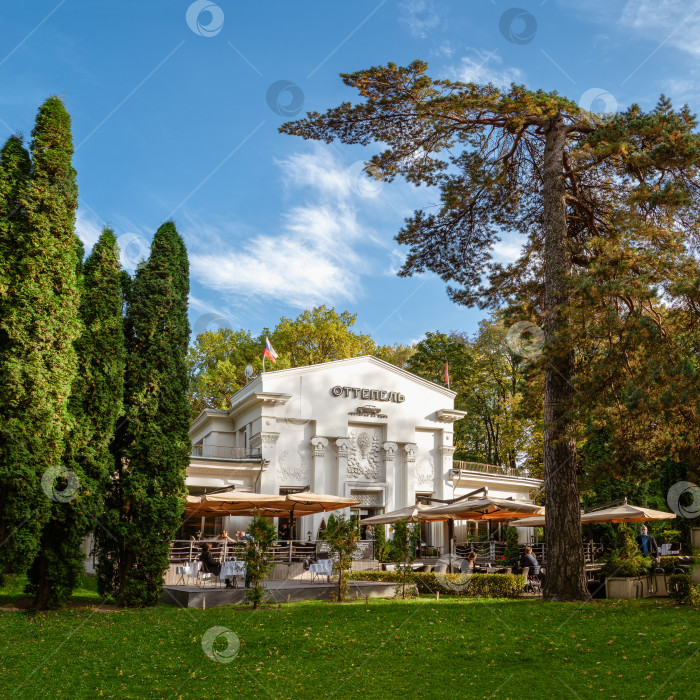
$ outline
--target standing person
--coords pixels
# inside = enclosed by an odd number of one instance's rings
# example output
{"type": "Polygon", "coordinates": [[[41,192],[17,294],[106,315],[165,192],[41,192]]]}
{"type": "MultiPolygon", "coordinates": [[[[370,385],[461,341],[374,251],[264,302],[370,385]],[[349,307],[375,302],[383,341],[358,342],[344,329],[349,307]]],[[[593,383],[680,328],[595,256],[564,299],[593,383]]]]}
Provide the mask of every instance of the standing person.
{"type": "Polygon", "coordinates": [[[637,544],[641,553],[645,556],[652,556],[656,559],[659,559],[658,548],[655,538],[648,534],[647,526],[642,525],[640,529],[640,534],[636,539],[637,544]]]}

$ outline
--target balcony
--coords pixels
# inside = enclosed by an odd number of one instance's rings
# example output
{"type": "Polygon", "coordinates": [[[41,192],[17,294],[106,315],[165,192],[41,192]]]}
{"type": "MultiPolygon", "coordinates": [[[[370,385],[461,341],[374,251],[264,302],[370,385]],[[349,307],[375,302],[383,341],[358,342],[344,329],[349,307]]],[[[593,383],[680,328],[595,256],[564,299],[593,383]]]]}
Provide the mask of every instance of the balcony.
{"type": "Polygon", "coordinates": [[[258,448],[254,449],[247,447],[234,447],[211,445],[193,445],[190,456],[198,458],[218,460],[261,461],[261,450],[258,448]]]}
{"type": "Polygon", "coordinates": [[[502,476],[519,477],[523,477],[528,478],[529,476],[526,470],[517,468],[513,468],[496,465],[482,463],[453,460],[453,471],[465,471],[480,472],[502,476]]]}

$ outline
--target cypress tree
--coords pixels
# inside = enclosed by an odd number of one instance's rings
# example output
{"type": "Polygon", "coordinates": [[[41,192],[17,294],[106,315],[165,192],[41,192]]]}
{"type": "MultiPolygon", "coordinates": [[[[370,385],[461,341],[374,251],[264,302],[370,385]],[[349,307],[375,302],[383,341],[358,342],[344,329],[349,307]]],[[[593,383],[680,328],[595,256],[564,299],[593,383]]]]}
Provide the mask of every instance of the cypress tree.
{"type": "Polygon", "coordinates": [[[128,294],[126,320],[127,366],[125,378],[125,413],[116,433],[113,448],[116,470],[108,498],[103,525],[97,532],[99,561],[98,566],[99,588],[104,595],[115,591],[118,603],[125,606],[156,605],[162,588],[163,574],[168,565],[170,541],[180,525],[184,510],[185,474],[190,452],[186,357],[190,330],[187,315],[189,287],[187,252],[174,224],[168,221],[160,227],[154,237],[149,258],[137,271],[128,294]]]}
{"type": "Polygon", "coordinates": [[[79,489],[69,501],[52,503],[51,516],[42,533],[41,548],[30,571],[29,591],[35,594],[35,608],[56,607],[66,601],[77,584],[85,560],[81,542],[94,529],[103,509],[104,498],[112,469],[112,456],[109,449],[117,419],[121,416],[125,360],[121,274],[116,238],[112,230],[105,229],[83,267],[80,317],[83,325],[82,334],[76,343],[80,370],[73,385],[69,406],[74,423],[68,439],[63,464],[66,470],[77,477],[79,489]]]}
{"type": "Polygon", "coordinates": [[[27,162],[17,140],[6,145],[3,164],[18,176],[13,179],[3,172],[4,211],[15,211],[14,215],[4,219],[1,232],[3,253],[11,246],[10,265],[4,264],[2,279],[2,395],[0,399],[0,546],[0,571],[23,571],[31,564],[38,549],[41,531],[50,511],[52,489],[62,490],[63,484],[45,482],[46,493],[42,488],[42,477],[62,462],[65,436],[71,425],[68,402],[77,363],[73,344],[79,332],[78,314],[79,294],[77,279],[78,255],[73,229],[77,202],[77,189],[72,161],[73,149],[69,115],[59,98],[51,97],[39,108],[31,143],[32,165],[24,186],[27,162]]]}

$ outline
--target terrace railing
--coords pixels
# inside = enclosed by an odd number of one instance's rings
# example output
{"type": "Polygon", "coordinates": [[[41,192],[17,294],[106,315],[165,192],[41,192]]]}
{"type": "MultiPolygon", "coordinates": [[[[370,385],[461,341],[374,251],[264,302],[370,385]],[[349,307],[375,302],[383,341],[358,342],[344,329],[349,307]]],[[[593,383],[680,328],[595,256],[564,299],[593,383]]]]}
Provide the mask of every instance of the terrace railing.
{"type": "Polygon", "coordinates": [[[497,475],[507,476],[524,477],[528,476],[527,471],[522,469],[482,463],[454,460],[453,463],[453,471],[468,471],[479,472],[497,475]]]}
{"type": "MultiPolygon", "coordinates": [[[[455,544],[456,555],[464,557],[472,550],[476,552],[477,556],[477,561],[483,561],[496,562],[505,555],[506,544],[501,542],[489,541],[469,541],[455,544]]],[[[519,545],[519,556],[522,556],[525,546],[532,546],[533,553],[540,564],[546,565],[546,543],[532,543],[528,545],[519,545]]],[[[596,555],[603,549],[600,544],[589,542],[584,542],[584,559],[587,564],[594,563],[596,555]]]]}
{"type": "Polygon", "coordinates": [[[261,457],[261,452],[259,448],[254,449],[246,447],[233,447],[213,445],[203,445],[193,445],[190,455],[193,457],[215,459],[249,459],[259,461],[261,457]]]}
{"type": "MultiPolygon", "coordinates": [[[[201,553],[202,543],[207,542],[210,546],[212,555],[216,560],[233,559],[241,560],[245,558],[245,542],[231,542],[212,540],[176,540],[171,543],[169,563],[179,564],[196,560],[201,553]]],[[[331,556],[330,549],[326,541],[299,541],[279,540],[274,542],[270,550],[270,555],[274,563],[281,563],[300,562],[307,558],[314,560],[331,556]]],[[[363,540],[358,543],[354,559],[374,559],[374,542],[370,540],[363,540]]]]}

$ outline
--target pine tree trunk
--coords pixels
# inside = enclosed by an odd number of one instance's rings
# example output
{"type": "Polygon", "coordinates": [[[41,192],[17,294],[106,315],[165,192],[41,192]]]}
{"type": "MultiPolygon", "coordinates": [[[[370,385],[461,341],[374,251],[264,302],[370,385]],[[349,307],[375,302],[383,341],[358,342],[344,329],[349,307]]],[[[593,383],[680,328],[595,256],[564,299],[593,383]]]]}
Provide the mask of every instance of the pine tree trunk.
{"type": "Polygon", "coordinates": [[[51,586],[48,578],[47,561],[43,555],[39,554],[35,565],[38,564],[37,587],[33,604],[33,609],[38,610],[48,610],[51,594],[51,586]]]}
{"type": "Polygon", "coordinates": [[[543,443],[547,547],[544,598],[556,600],[584,600],[588,597],[585,574],[576,465],[576,448],[572,422],[569,412],[574,392],[571,382],[574,369],[573,349],[568,335],[567,280],[571,267],[567,233],[563,162],[566,134],[563,118],[559,115],[550,121],[546,129],[543,178],[544,275],[545,286],[544,323],[546,354],[543,443]]]}

